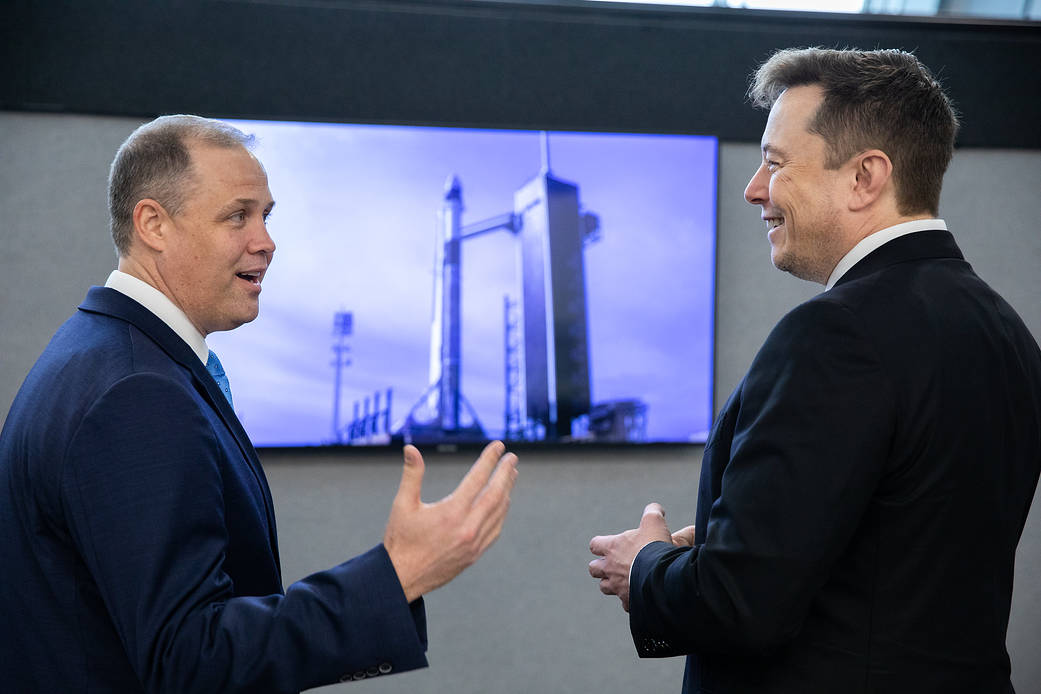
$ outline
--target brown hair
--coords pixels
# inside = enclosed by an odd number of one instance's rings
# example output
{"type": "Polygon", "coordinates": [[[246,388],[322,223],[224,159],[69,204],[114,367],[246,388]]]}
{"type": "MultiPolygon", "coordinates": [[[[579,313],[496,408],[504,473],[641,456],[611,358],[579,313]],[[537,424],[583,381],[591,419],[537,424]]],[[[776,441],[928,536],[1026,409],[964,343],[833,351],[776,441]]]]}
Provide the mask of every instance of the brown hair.
{"type": "Polygon", "coordinates": [[[870,51],[807,48],[778,50],[754,73],[748,95],[755,106],[769,109],[785,89],[795,86],[818,85],[824,90],[823,100],[810,125],[810,131],[824,138],[828,146],[827,168],[837,168],[857,153],[870,149],[882,149],[892,160],[898,207],[900,214],[937,213],[943,176],[952,157],[958,121],[953,105],[929,70],[912,54],[899,50],[880,50],[870,51]]]}
{"type": "Polygon", "coordinates": [[[117,254],[124,257],[129,252],[133,233],[133,211],[139,200],[147,198],[155,199],[171,214],[177,214],[185,203],[192,180],[192,165],[188,142],[195,141],[219,147],[251,147],[254,138],[223,122],[191,115],[169,115],[160,117],[137,128],[121,145],[111,165],[108,182],[108,193],[111,231],[117,254]]]}

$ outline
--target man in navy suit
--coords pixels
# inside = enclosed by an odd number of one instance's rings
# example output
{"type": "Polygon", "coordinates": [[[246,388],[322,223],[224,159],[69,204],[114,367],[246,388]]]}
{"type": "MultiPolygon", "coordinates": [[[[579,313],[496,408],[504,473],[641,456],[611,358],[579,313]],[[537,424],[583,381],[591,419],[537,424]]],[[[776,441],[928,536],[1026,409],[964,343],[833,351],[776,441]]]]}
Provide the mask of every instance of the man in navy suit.
{"type": "Polygon", "coordinates": [[[422,595],[449,581],[484,552],[502,530],[517,462],[498,441],[488,445],[452,496],[432,505],[420,501],[424,464],[417,449],[406,446],[404,470],[382,543],[361,555],[282,589],[272,499],[257,456],[235,415],[204,336],[249,322],[258,315],[261,284],[276,249],[265,223],[274,204],[263,167],[247,148],[251,140],[227,124],[191,116],[168,116],[140,127],[119,149],[111,169],[109,190],[112,230],[120,262],[104,287],[91,288],[77,313],[62,326],[27,377],[9,412],[0,440],[0,686],[18,694],[90,692],[285,692],[425,667],[426,630],[422,595]]]}
{"type": "Polygon", "coordinates": [[[640,657],[688,656],[683,691],[723,693],[1012,693],[1005,640],[1011,600],[1015,551],[1041,471],[1041,350],[1014,310],[973,272],[937,214],[942,178],[953,152],[957,119],[940,86],[914,56],[900,51],[844,51],[810,49],[778,51],[758,70],[750,94],[755,104],[771,109],[762,140],[762,163],[745,190],[746,201],[761,208],[775,267],[826,286],[823,293],[792,310],[776,326],[719,415],[704,450],[695,525],[670,535],[660,505],[648,504],[637,529],[592,539],[590,571],[604,593],[618,596],[629,614],[632,635],[640,657]]]}

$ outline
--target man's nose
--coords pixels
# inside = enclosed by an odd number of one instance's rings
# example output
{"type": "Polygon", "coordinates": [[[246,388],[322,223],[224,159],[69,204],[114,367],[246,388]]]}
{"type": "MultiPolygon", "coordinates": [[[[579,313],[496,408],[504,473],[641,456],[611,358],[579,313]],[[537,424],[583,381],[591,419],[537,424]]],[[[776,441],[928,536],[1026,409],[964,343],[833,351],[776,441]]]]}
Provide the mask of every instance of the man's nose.
{"type": "Polygon", "coordinates": [[[750,180],[745,189],[744,193],[744,197],[747,202],[753,205],[761,205],[768,199],[768,186],[766,180],[766,173],[765,166],[761,165],[760,166],[750,180]]]}
{"type": "Polygon", "coordinates": [[[264,253],[269,256],[269,261],[275,250],[276,245],[267,228],[266,224],[263,221],[259,223],[259,227],[256,231],[255,237],[249,250],[254,253],[264,253]]]}

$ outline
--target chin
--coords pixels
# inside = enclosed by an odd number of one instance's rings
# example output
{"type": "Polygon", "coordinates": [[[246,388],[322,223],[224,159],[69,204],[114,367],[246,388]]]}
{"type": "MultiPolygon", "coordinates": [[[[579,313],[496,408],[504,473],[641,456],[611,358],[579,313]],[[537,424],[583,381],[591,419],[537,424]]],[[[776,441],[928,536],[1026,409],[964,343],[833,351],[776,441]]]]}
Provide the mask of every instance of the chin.
{"type": "Polygon", "coordinates": [[[807,276],[806,268],[798,259],[790,254],[778,253],[773,256],[772,260],[774,265],[777,270],[788,273],[797,278],[805,280],[810,280],[811,278],[807,276]]]}
{"type": "Polygon", "coordinates": [[[212,330],[212,332],[220,332],[233,330],[256,319],[259,315],[259,311],[258,307],[253,307],[252,310],[242,310],[225,314],[218,327],[212,330]]]}
{"type": "Polygon", "coordinates": [[[254,310],[248,313],[240,315],[237,319],[235,326],[236,327],[249,323],[253,321],[257,318],[259,314],[259,310],[254,310]]]}

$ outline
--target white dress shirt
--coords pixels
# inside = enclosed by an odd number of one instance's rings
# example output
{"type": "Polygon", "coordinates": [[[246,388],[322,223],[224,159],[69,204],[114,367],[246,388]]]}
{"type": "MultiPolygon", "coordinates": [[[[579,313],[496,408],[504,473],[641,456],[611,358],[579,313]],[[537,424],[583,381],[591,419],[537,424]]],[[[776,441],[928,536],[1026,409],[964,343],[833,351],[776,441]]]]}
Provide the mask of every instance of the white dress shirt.
{"type": "Polygon", "coordinates": [[[838,263],[832,272],[825,287],[825,291],[831,289],[842,276],[851,268],[870,253],[885,244],[901,236],[917,232],[931,230],[948,230],[945,221],[941,219],[923,219],[901,223],[878,231],[868,235],[853,247],[838,263]]]}
{"type": "Polygon", "coordinates": [[[129,274],[114,269],[107,279],[105,286],[113,289],[134,300],[154,314],[186,342],[203,364],[208,361],[209,350],[204,337],[194,326],[182,310],[160,291],[147,283],[129,274]]]}

